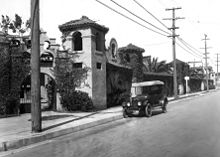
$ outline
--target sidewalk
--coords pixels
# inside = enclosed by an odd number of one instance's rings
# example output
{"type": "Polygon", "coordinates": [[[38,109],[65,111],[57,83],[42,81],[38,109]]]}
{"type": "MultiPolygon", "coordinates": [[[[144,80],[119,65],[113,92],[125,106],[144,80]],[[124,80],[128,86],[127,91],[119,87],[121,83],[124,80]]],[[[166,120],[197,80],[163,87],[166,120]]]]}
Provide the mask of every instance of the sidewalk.
{"type": "MultiPolygon", "coordinates": [[[[122,113],[122,106],[117,106],[119,107],[114,107],[100,111],[94,112],[80,112],[68,113],[56,112],[50,111],[42,112],[42,125],[43,131],[40,133],[31,133],[31,123],[30,119],[31,117],[30,113],[24,114],[20,116],[15,117],[3,118],[0,119],[0,152],[18,148],[29,145],[39,142],[54,138],[60,136],[78,131],[88,128],[92,127],[123,118],[122,113]]],[[[195,93],[179,96],[178,100],[184,98],[199,95],[207,92],[198,92],[200,93],[195,93]]],[[[171,96],[168,101],[172,101],[175,99],[171,96]]]]}

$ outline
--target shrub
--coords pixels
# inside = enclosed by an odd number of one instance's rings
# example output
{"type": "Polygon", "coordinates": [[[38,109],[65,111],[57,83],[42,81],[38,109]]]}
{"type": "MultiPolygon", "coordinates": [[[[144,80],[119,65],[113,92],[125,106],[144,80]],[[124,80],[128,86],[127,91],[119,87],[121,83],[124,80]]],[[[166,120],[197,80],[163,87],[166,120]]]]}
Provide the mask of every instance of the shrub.
{"type": "Polygon", "coordinates": [[[75,91],[70,94],[63,94],[61,97],[61,102],[64,108],[69,111],[79,110],[86,111],[91,110],[93,108],[93,104],[91,99],[88,95],[87,93],[80,91],[75,91]]]}
{"type": "Polygon", "coordinates": [[[55,62],[54,74],[55,74],[56,81],[57,87],[61,97],[61,103],[65,109],[69,111],[80,110],[89,110],[92,106],[92,102],[87,93],[79,91],[76,90],[76,88],[87,85],[85,83],[85,82],[89,68],[85,67],[77,68],[73,66],[74,64],[74,57],[67,52],[63,52],[66,53],[66,57],[61,56],[57,55],[55,62]]]}
{"type": "Polygon", "coordinates": [[[10,94],[5,97],[3,98],[2,96],[2,101],[0,101],[0,115],[15,114],[19,114],[19,101],[18,96],[14,95],[11,94],[10,96],[10,94]]]}

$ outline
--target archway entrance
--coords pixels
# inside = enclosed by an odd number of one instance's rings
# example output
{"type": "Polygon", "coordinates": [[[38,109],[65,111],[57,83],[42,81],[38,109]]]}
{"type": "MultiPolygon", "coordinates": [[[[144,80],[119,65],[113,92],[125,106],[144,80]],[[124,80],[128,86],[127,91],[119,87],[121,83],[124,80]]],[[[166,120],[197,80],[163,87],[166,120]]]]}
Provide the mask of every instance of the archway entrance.
{"type": "MultiPolygon", "coordinates": [[[[42,111],[49,110],[56,110],[56,87],[55,80],[49,75],[45,73],[40,73],[40,80],[41,98],[41,107],[42,111]]],[[[30,113],[31,111],[31,77],[29,74],[24,80],[22,84],[21,83],[20,101],[20,113],[30,113]]]]}

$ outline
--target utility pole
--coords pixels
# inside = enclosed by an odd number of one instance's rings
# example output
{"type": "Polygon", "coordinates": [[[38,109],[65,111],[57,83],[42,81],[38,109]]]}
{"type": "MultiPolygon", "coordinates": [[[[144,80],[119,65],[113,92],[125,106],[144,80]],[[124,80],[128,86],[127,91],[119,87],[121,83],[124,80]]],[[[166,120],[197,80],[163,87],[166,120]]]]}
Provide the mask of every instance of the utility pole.
{"type": "Polygon", "coordinates": [[[208,60],[207,54],[208,56],[207,48],[208,50],[207,44],[207,40],[210,40],[208,39],[206,34],[204,34],[205,38],[201,40],[204,40],[205,44],[205,49],[204,47],[205,51],[205,54],[204,52],[205,58],[204,56],[205,61],[206,73],[206,83],[207,91],[209,91],[209,87],[208,80],[209,80],[208,67],[207,58],[208,60]]]}
{"type": "Polygon", "coordinates": [[[41,0],[31,0],[31,114],[32,128],[32,132],[40,132],[42,128],[41,127],[41,113],[40,86],[40,37],[39,11],[39,1],[41,0]]]}
{"type": "Polygon", "coordinates": [[[220,53],[215,54],[217,55],[217,62],[216,60],[217,64],[217,75],[216,78],[217,76],[216,82],[216,86],[218,81],[219,80],[218,69],[219,64],[218,64],[220,61],[219,62],[219,57],[220,53]]]}
{"type": "Polygon", "coordinates": [[[178,35],[177,36],[175,30],[179,28],[175,26],[175,24],[176,20],[180,19],[184,19],[185,18],[180,18],[175,16],[175,11],[179,9],[183,9],[179,7],[178,8],[174,8],[166,9],[166,11],[172,11],[172,18],[164,19],[165,20],[172,20],[172,27],[168,29],[172,30],[172,36],[168,36],[171,37],[172,37],[172,41],[173,55],[173,77],[174,93],[174,98],[176,99],[178,96],[178,92],[177,87],[178,89],[177,85],[178,87],[177,82],[177,77],[176,62],[176,45],[175,47],[176,42],[176,38],[178,35]]]}

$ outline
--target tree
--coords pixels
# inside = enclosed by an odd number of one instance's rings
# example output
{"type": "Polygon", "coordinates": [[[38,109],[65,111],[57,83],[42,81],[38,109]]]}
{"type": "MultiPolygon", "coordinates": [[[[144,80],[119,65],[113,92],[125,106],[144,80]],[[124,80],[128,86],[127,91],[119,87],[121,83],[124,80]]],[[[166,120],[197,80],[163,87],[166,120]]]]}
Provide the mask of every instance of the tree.
{"type": "Polygon", "coordinates": [[[2,31],[6,34],[8,34],[8,30],[10,26],[11,21],[7,15],[6,16],[6,17],[2,15],[2,19],[0,25],[2,29],[2,31]]]}
{"type": "Polygon", "coordinates": [[[202,66],[198,67],[191,67],[189,70],[189,76],[197,78],[203,79],[205,75],[203,74],[205,74],[204,71],[204,70],[202,66]]]}
{"type": "Polygon", "coordinates": [[[170,73],[171,71],[170,67],[167,65],[165,60],[163,60],[159,62],[158,63],[158,58],[153,57],[152,59],[146,60],[144,62],[145,68],[146,66],[146,71],[149,72],[153,72],[157,73],[164,72],[170,73]]]}
{"type": "Polygon", "coordinates": [[[15,14],[15,16],[14,20],[12,20],[6,15],[7,16],[2,15],[2,19],[0,25],[2,29],[2,31],[6,34],[8,34],[9,29],[12,30],[13,33],[17,33],[20,36],[24,36],[22,35],[30,29],[30,19],[28,20],[24,23],[21,17],[17,14],[15,14]]]}

